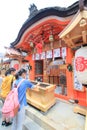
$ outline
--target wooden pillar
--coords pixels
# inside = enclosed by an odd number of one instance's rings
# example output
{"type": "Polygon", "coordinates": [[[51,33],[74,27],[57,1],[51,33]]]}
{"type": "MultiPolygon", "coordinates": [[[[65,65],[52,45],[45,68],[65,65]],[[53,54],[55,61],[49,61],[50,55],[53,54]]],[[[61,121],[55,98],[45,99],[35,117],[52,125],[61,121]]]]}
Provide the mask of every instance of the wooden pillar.
{"type": "Polygon", "coordinates": [[[29,61],[29,65],[33,67],[32,68],[29,72],[29,79],[31,80],[35,80],[35,62],[36,61],[32,60],[32,55],[31,55],[27,58],[29,61]]]}
{"type": "Polygon", "coordinates": [[[22,57],[20,57],[18,58],[19,64],[19,68],[21,68],[22,64],[22,57]]]}
{"type": "MultiPolygon", "coordinates": [[[[73,99],[74,96],[73,91],[73,72],[72,72],[67,69],[66,71],[67,81],[67,94],[68,98],[73,99]]],[[[67,48],[67,54],[66,61],[66,65],[71,64],[72,65],[73,51],[72,52],[71,48],[67,48]]]]}

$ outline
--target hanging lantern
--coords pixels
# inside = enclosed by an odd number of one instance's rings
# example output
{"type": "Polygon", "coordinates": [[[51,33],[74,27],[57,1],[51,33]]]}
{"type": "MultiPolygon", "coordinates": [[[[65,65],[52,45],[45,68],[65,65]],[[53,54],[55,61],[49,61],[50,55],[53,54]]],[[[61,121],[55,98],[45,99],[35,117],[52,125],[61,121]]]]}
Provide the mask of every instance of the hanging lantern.
{"type": "Polygon", "coordinates": [[[75,65],[77,78],[79,82],[85,85],[87,85],[87,47],[82,47],[76,51],[75,56],[75,65]]]}
{"type": "Polygon", "coordinates": [[[30,45],[30,47],[34,47],[34,44],[31,40],[30,45]]]}
{"type": "Polygon", "coordinates": [[[51,49],[53,49],[53,44],[54,38],[52,34],[51,35],[50,33],[49,38],[51,49]]]}
{"type": "Polygon", "coordinates": [[[52,34],[50,34],[49,37],[49,41],[52,42],[54,41],[54,38],[52,34]]]}
{"type": "Polygon", "coordinates": [[[38,53],[42,53],[42,44],[40,43],[39,42],[36,46],[37,51],[38,53]]]}

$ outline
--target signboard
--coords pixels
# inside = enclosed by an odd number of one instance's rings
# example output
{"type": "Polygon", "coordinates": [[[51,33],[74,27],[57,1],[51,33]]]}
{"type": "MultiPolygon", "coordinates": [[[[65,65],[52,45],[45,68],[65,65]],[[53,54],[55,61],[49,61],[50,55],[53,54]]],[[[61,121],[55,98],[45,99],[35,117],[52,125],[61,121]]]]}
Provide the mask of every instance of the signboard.
{"type": "Polygon", "coordinates": [[[54,57],[60,57],[60,48],[56,49],[54,49],[53,52],[54,57]]]}
{"type": "Polygon", "coordinates": [[[46,58],[52,58],[53,57],[52,54],[52,50],[50,50],[46,52],[46,58]]]}
{"type": "Polygon", "coordinates": [[[41,55],[41,59],[45,59],[46,55],[45,52],[42,52],[41,55]]]}
{"type": "Polygon", "coordinates": [[[38,53],[36,53],[35,58],[35,60],[40,60],[40,54],[38,53]]]}
{"type": "Polygon", "coordinates": [[[61,49],[62,53],[62,57],[66,57],[66,47],[62,47],[61,49]]]}

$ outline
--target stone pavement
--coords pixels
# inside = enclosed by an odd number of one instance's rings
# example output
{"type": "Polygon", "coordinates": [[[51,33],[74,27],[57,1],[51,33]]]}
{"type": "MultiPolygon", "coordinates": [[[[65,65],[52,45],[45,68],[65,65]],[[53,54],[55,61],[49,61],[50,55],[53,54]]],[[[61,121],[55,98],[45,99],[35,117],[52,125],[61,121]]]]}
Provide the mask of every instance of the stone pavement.
{"type": "MultiPolygon", "coordinates": [[[[84,130],[85,124],[85,116],[78,114],[77,114],[73,112],[73,108],[74,108],[76,104],[66,103],[68,102],[62,101],[57,99],[57,100],[56,104],[45,113],[44,113],[39,110],[35,108],[30,105],[29,104],[26,108],[26,118],[24,122],[23,130],[84,130]]],[[[5,127],[1,126],[1,113],[0,115],[0,130],[11,130],[11,126],[7,127],[5,127]]]]}
{"type": "MultiPolygon", "coordinates": [[[[57,98],[57,101],[55,105],[45,113],[42,112],[31,106],[28,106],[26,109],[26,116],[31,118],[34,121],[40,125],[40,126],[46,130],[84,130],[85,128],[85,116],[78,114],[74,113],[73,111],[74,107],[78,104],[73,104],[68,102],[62,101],[64,100],[58,100],[57,98]]],[[[33,129],[29,129],[30,128],[26,127],[28,128],[23,130],[31,130],[33,129]]]]}

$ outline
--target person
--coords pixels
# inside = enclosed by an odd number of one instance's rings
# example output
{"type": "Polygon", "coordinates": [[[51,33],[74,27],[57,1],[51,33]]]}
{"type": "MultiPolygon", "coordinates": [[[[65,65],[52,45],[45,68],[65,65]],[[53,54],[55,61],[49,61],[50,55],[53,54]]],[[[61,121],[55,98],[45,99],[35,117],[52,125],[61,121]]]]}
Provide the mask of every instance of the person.
{"type": "MultiPolygon", "coordinates": [[[[1,87],[1,94],[0,95],[3,101],[4,104],[5,99],[9,93],[12,88],[11,89],[12,84],[15,79],[15,77],[14,77],[16,69],[14,68],[10,68],[5,72],[5,76],[2,82],[1,87]]],[[[11,123],[10,118],[7,118],[2,115],[2,126],[8,126],[12,124],[12,121],[11,123]]]]}
{"type": "Polygon", "coordinates": [[[0,89],[1,91],[1,86],[3,79],[2,75],[1,74],[1,70],[0,72],[0,89]]]}
{"type": "Polygon", "coordinates": [[[22,130],[22,126],[24,121],[25,115],[25,106],[27,105],[26,96],[26,92],[27,88],[31,88],[29,89],[35,88],[35,85],[31,83],[27,78],[26,80],[26,75],[27,71],[26,70],[22,68],[23,69],[21,69],[16,73],[15,77],[16,79],[13,84],[13,88],[14,88],[16,84],[16,87],[18,85],[20,81],[24,79],[24,80],[20,85],[18,88],[18,98],[20,105],[19,111],[18,111],[17,115],[13,118],[12,129],[10,130],[22,130]]]}
{"type": "Polygon", "coordinates": [[[12,83],[15,79],[15,77],[14,77],[16,69],[14,68],[9,68],[5,73],[5,77],[1,85],[1,96],[5,99],[9,92],[10,92],[12,83]]]}

